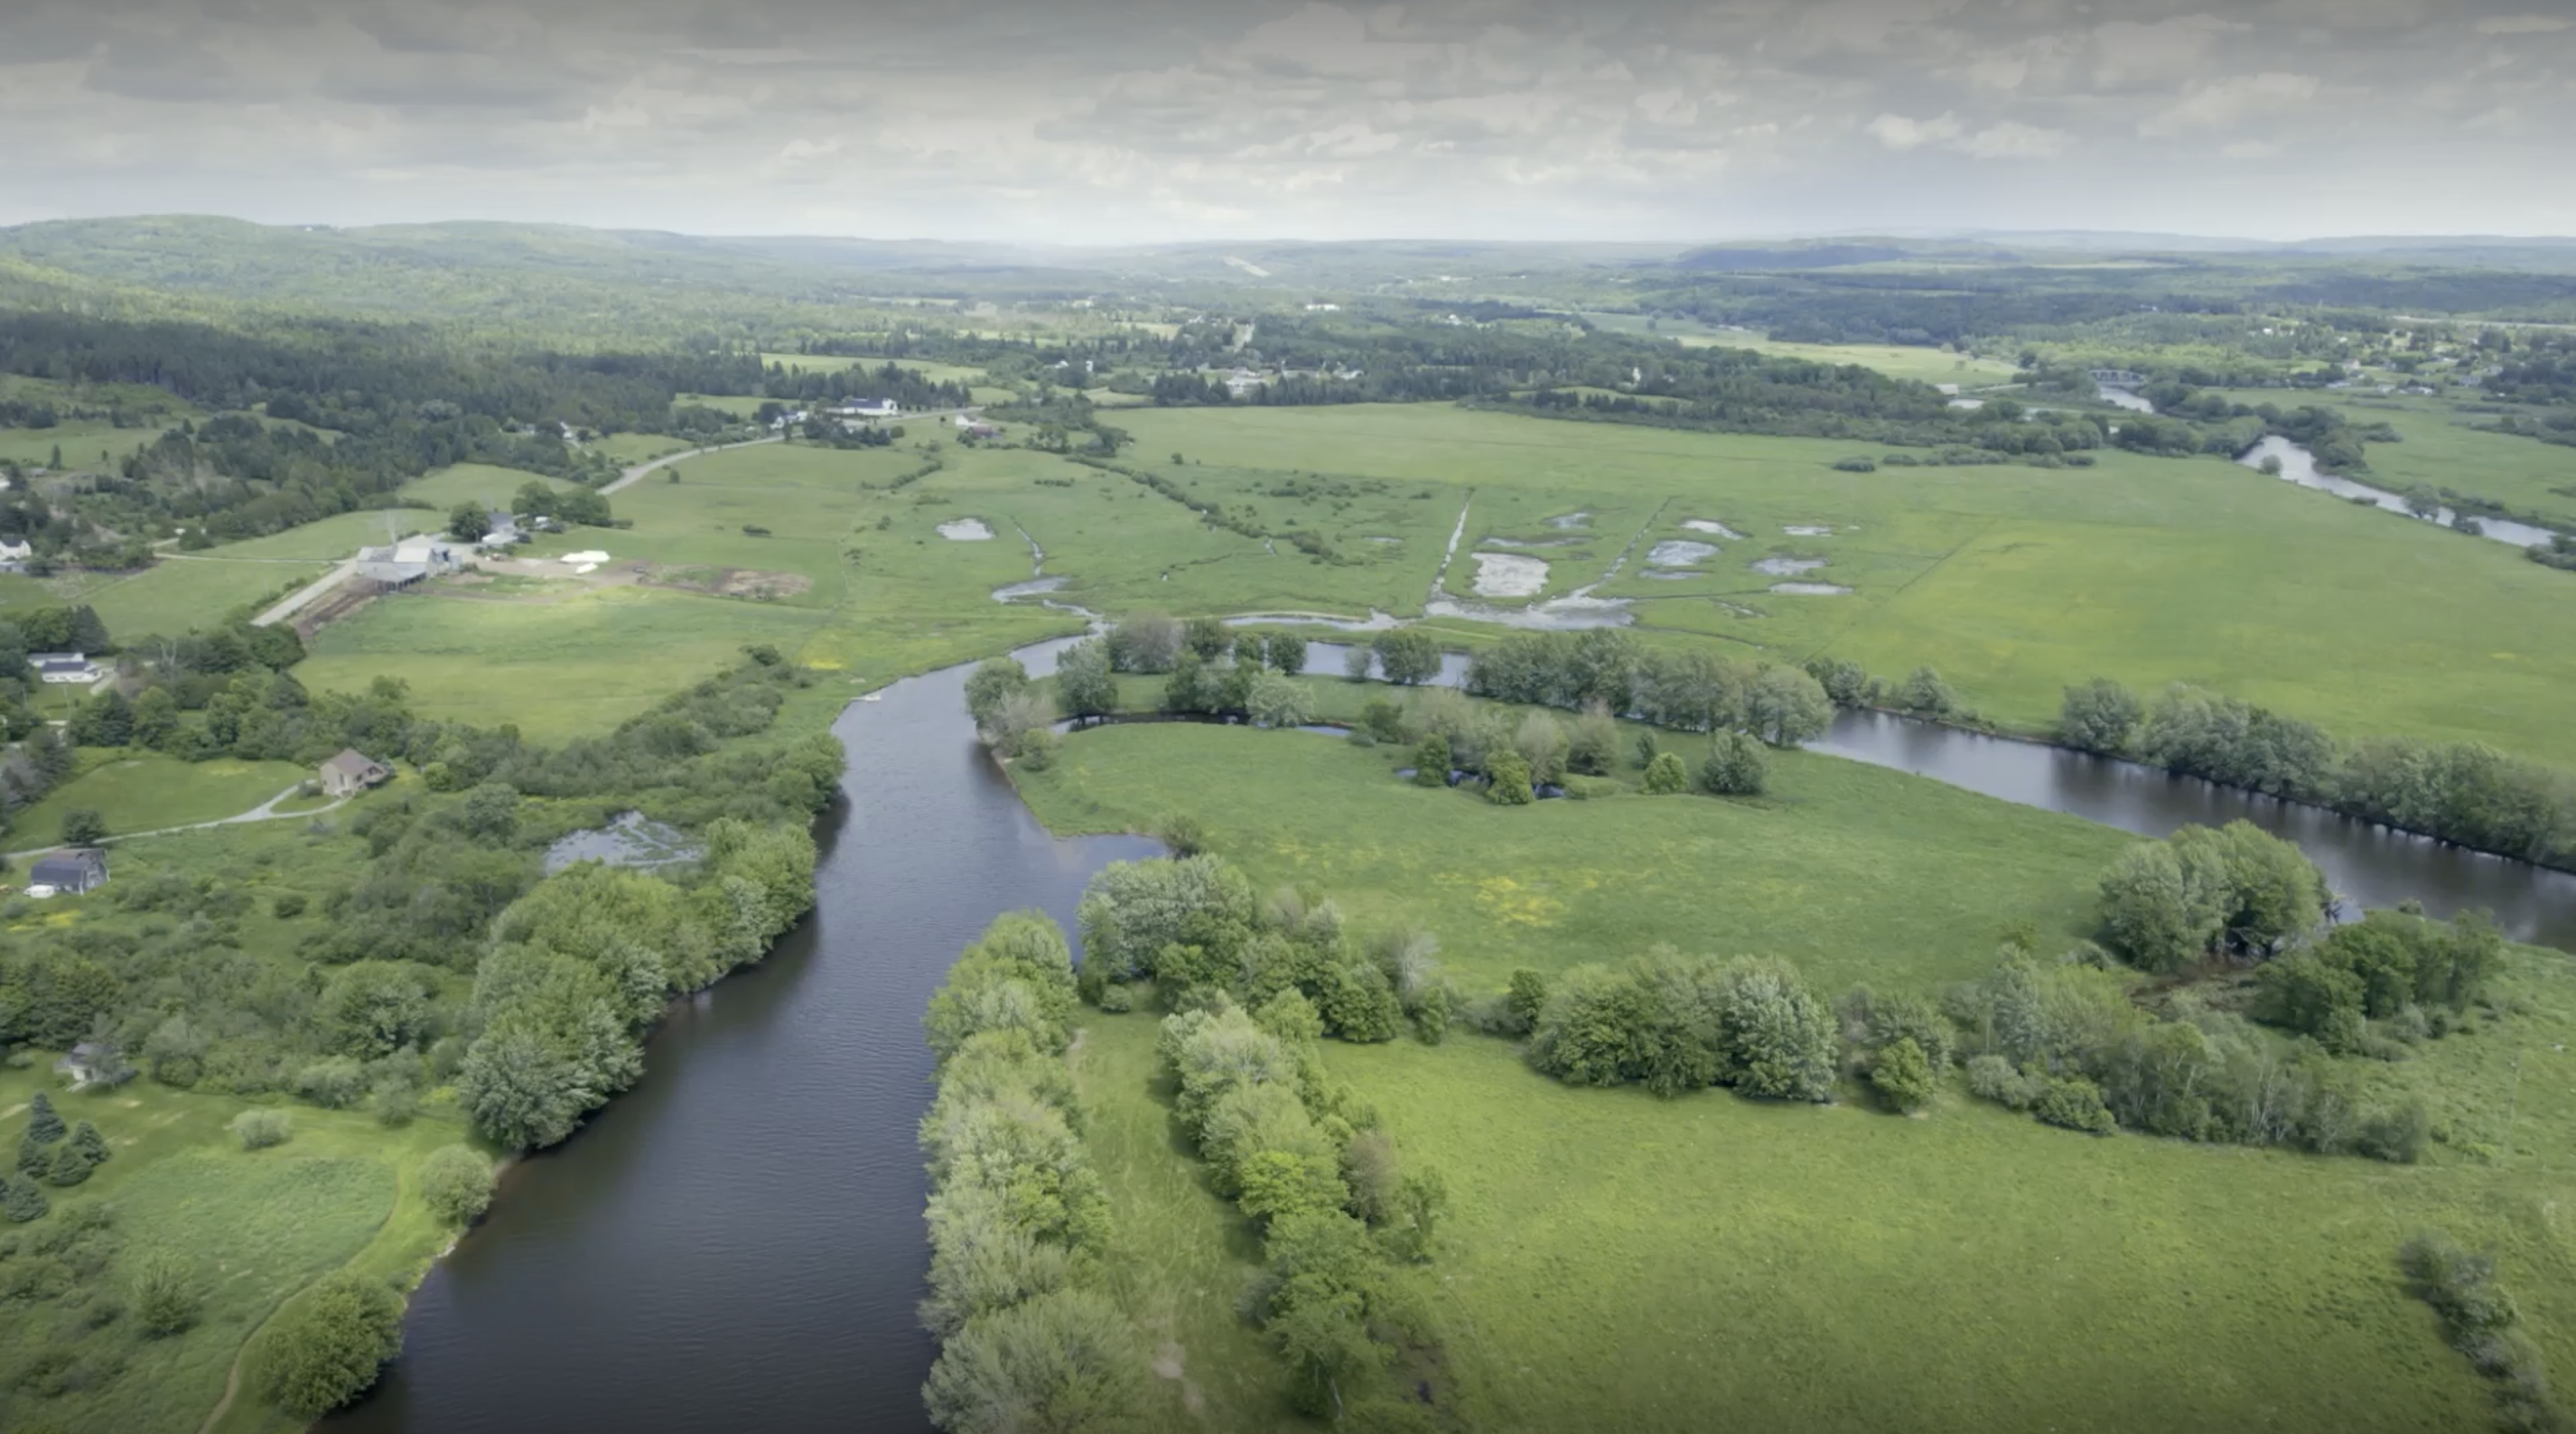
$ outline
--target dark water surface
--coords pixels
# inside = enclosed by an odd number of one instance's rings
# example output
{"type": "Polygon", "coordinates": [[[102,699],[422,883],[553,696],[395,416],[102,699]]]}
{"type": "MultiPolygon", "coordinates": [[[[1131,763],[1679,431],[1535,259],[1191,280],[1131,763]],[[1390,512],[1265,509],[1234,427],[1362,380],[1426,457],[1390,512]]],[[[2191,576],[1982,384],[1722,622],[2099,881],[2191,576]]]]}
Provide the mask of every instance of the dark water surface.
{"type": "MultiPolygon", "coordinates": [[[[1112,860],[1159,854],[1159,845],[1137,838],[1051,839],[976,746],[962,715],[963,668],[896,683],[880,702],[853,704],[834,727],[850,752],[843,799],[822,821],[817,910],[763,964],[676,1008],[648,1049],[648,1075],[565,1145],[514,1168],[492,1213],[430,1276],[412,1302],[403,1356],[374,1396],[321,1426],[335,1434],[448,1431],[924,1431],[919,1389],[935,1351],[913,1316],[925,1280],[924,1181],[913,1133],[931,1092],[920,1014],[954,956],[998,912],[1036,905],[1071,927],[1074,905],[1091,875],[1112,860]]],[[[1052,670],[1052,645],[1021,654],[1034,670],[1052,670]]]]}

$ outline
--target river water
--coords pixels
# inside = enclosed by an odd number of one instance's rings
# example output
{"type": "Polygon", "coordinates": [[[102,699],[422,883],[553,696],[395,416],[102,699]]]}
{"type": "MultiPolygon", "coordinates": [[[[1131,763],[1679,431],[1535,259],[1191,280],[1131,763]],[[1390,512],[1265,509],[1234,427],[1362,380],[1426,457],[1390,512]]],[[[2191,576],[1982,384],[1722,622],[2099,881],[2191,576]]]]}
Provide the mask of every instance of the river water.
{"type": "MultiPolygon", "coordinates": [[[[2280,477],[2297,485],[2372,504],[2386,511],[2413,516],[2404,498],[2394,493],[2319,470],[2312,452],[2276,435],[2267,437],[2238,460],[2245,466],[2259,469],[2268,458],[2280,460],[2280,477]]],[[[2522,548],[2548,544],[2554,535],[2548,530],[2499,518],[2477,518],[2481,537],[2522,548]]],[[[2444,505],[2433,520],[2446,528],[2456,526],[2460,515],[2444,505]]]]}
{"type": "MultiPolygon", "coordinates": [[[[375,1395],[321,1426],[338,1434],[544,1430],[698,1434],[721,1430],[904,1433],[928,1428],[918,1392],[935,1351],[913,1315],[925,1281],[924,1179],[913,1133],[931,1092],[920,1015],[955,955],[1000,911],[1042,906],[1072,930],[1074,904],[1093,873],[1110,861],[1158,854],[1159,845],[1139,838],[1051,839],[976,745],[962,714],[963,668],[896,683],[879,702],[852,705],[834,727],[850,752],[843,799],[817,825],[822,848],[816,910],[764,963],[675,1008],[648,1048],[648,1075],[562,1146],[514,1166],[491,1213],[430,1276],[411,1303],[404,1354],[375,1395]]],[[[1035,672],[1052,670],[1053,644],[1021,654],[1035,672]]]]}
{"type": "MultiPolygon", "coordinates": [[[[648,1048],[648,1075],[562,1146],[515,1165],[491,1214],[431,1274],[411,1303],[404,1355],[373,1396],[321,1425],[326,1434],[474,1434],[478,1431],[617,1430],[624,1434],[927,1429],[918,1392],[935,1351],[914,1318],[929,1258],[920,1216],[927,1193],[914,1136],[931,1091],[919,1016],[955,955],[998,912],[1040,906],[1070,929],[1079,892],[1104,864],[1158,853],[1145,838],[1051,838],[977,746],[962,710],[965,667],[894,683],[877,702],[852,704],[834,726],[850,752],[842,800],[820,820],[816,911],[762,964],[675,1008],[648,1048]]],[[[2437,914],[2485,906],[2518,938],[2576,950],[2576,879],[2146,768],[1874,714],[1844,714],[1816,749],[2152,835],[2244,817],[2299,843],[2351,899],[2373,906],[2419,897],[2437,914]]],[[[1310,643],[1310,671],[1339,672],[1346,645],[1310,643]]],[[[1061,641],[1018,653],[1034,674],[1050,672],[1061,641]]],[[[1466,659],[1451,654],[1438,681],[1462,682],[1466,659]]]]}

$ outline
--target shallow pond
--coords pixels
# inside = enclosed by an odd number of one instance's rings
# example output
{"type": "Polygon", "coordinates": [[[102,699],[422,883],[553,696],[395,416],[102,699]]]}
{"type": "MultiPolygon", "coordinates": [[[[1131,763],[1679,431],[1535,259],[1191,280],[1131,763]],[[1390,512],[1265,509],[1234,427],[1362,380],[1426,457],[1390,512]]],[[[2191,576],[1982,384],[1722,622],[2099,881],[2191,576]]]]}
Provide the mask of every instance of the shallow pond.
{"type": "Polygon", "coordinates": [[[1718,554],[1721,550],[1717,545],[1687,540],[1668,540],[1655,545],[1647,554],[1647,563],[1662,567],[1680,567],[1695,564],[1718,554]]]}
{"type": "Polygon", "coordinates": [[[980,519],[965,518],[946,521],[937,525],[936,531],[943,537],[953,541],[985,541],[993,539],[997,534],[980,519]]]}
{"type": "Polygon", "coordinates": [[[1517,554],[1479,552],[1472,554],[1478,566],[1471,589],[1478,596],[1500,598],[1535,596],[1545,590],[1549,569],[1546,561],[1517,554]]]}
{"type": "Polygon", "coordinates": [[[629,810],[614,817],[608,826],[571,832],[547,847],[542,868],[550,875],[585,860],[598,860],[608,865],[652,869],[689,864],[703,857],[704,849],[678,829],[649,819],[639,812],[629,810]]]}
{"type": "Polygon", "coordinates": [[[1687,530],[1709,534],[1735,540],[1742,540],[1745,535],[1732,529],[1722,522],[1705,519],[1690,519],[1682,522],[1680,526],[1687,530]]]}
{"type": "Polygon", "coordinates": [[[1821,569],[1828,565],[1827,560],[1784,557],[1771,557],[1754,562],[1751,566],[1753,571],[1772,576],[1792,576],[1821,569]]]}

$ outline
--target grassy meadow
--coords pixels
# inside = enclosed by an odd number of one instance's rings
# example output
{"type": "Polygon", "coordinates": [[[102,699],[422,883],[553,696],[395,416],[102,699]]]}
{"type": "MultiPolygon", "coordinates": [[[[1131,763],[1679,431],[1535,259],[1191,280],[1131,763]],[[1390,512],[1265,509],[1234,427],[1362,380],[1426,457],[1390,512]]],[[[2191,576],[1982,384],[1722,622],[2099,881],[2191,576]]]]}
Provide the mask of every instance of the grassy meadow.
{"type": "MultiPolygon", "coordinates": [[[[2576,674],[2576,606],[2566,579],[2511,552],[2331,501],[2217,459],[2163,460],[2106,452],[2094,468],[1883,468],[1869,475],[1834,471],[1834,459],[1876,453],[1867,445],[1573,423],[1422,406],[1335,409],[1153,410],[1123,416],[1141,455],[1181,453],[1195,465],[1472,490],[1465,541],[1447,587],[1465,591],[1471,552],[1488,537],[1524,537],[1533,518],[1590,509],[1592,537],[1583,548],[1528,550],[1556,562],[1551,591],[1600,579],[1639,519],[1645,540],[1603,596],[1630,596],[1646,636],[1705,636],[1793,661],[1829,651],[1895,676],[1928,662],[1988,717],[2028,730],[2052,723],[2063,685],[2106,674],[2146,690],[2194,680],[2323,724],[2343,737],[2394,734],[2477,740],[2563,765],[2576,765],[2576,727],[2552,716],[2576,674]],[[1708,539],[1724,550],[1679,581],[1644,575],[1645,551],[1662,538],[1708,539]],[[1826,562],[1791,579],[1849,586],[1843,596],[1778,595],[1754,564],[1777,556],[1826,562]],[[1685,530],[1690,519],[1725,523],[1743,542],[1685,530]],[[1791,535],[1789,527],[1830,526],[1831,536],[1791,535]]],[[[1418,524],[1445,542],[1457,509],[1418,524]]],[[[1464,641],[1492,640],[1490,626],[1449,624],[1464,641]]]]}
{"type": "MultiPolygon", "coordinates": [[[[2086,933],[2092,879],[2132,837],[2070,817],[2016,807],[1908,774],[1811,753],[1778,754],[1770,796],[1752,801],[1616,799],[1548,802],[1527,810],[1495,807],[1467,789],[1418,789],[1392,775],[1411,753],[1316,735],[1184,723],[1102,727],[1070,737],[1057,767],[1016,778],[1033,811],[1058,833],[1152,830],[1170,813],[1197,816],[1214,847],[1242,866],[1262,891],[1286,883],[1335,898],[1362,927],[1416,926],[1442,936],[1442,960],[1476,990],[1500,989],[1516,965],[1555,971],[1580,961],[1623,958],[1668,940],[1688,951],[1785,955],[1835,990],[1861,980],[1923,988],[1984,973],[2009,924],[2027,919],[2060,945],[2086,933]]],[[[1667,746],[1696,762],[1699,745],[1668,736],[1667,746]]]]}
{"type": "Polygon", "coordinates": [[[255,762],[226,757],[191,763],[156,753],[84,748],[79,774],[10,816],[11,847],[37,847],[57,840],[64,814],[73,809],[97,810],[112,834],[219,820],[246,812],[315,774],[309,769],[287,762],[255,762]]]}
{"type": "MultiPolygon", "coordinates": [[[[1509,1042],[1459,1032],[1443,1045],[1326,1046],[1328,1066],[1377,1108],[1412,1160],[1443,1172],[1454,1206],[1437,1258],[1415,1278],[1443,1339],[1456,1427],[1499,1430],[1897,1427],[1926,1430],[2273,1428],[2315,1431],[2486,1427],[2489,1394],[2394,1268],[2397,1245],[2427,1225],[2494,1252],[2535,1336],[2562,1369],[2576,1358],[2576,1237],[2558,1213],[2576,1189],[2576,984],[2560,954],[2519,950],[2503,982],[2509,1014],[2362,1073],[2374,1088],[2429,1097],[2438,1144],[2423,1166],[2055,1130],[1948,1090],[1926,1118],[1885,1116],[1855,1091],[1830,1107],[1768,1105],[1709,1091],[1665,1103],[1636,1090],[1572,1090],[1528,1071],[1509,1042]]],[[[1310,734],[1171,724],[1099,728],[1070,737],[1054,770],[1015,775],[1030,806],[1057,832],[1139,829],[1184,811],[1260,886],[1289,881],[1339,902],[1362,932],[1406,925],[1436,931],[1442,960],[1472,992],[1497,989],[1510,968],[1618,959],[1665,940],[1688,952],[1788,956],[1822,990],[1931,991],[1990,969],[2003,926],[2028,920],[2048,945],[2087,931],[2093,879],[2127,835],[1823,756],[1779,755],[1772,796],[1752,802],[1622,796],[1509,809],[1395,779],[1401,754],[1310,734]]],[[[1212,1197],[1175,1174],[1167,1091],[1151,1065],[1153,1017],[1092,1014],[1081,1045],[1089,1131],[1121,1216],[1164,1234],[1135,1273],[1131,1307],[1219,1312],[1254,1267],[1240,1224],[1207,1217],[1212,1197]]],[[[1236,1350],[1225,1327],[1189,1378],[1258,1396],[1274,1365],[1236,1350]]]]}

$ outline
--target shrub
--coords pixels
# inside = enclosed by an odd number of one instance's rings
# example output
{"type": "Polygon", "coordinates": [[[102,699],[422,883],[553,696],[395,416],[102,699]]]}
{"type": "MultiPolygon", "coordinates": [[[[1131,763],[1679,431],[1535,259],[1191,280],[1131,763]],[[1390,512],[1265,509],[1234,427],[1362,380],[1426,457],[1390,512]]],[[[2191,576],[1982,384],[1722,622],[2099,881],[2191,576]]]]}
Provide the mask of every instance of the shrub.
{"type": "Polygon", "coordinates": [[[74,1123],[69,1138],[69,1145],[80,1152],[93,1166],[105,1163],[110,1157],[112,1152],[99,1128],[87,1119],[74,1123]]]}
{"type": "Polygon", "coordinates": [[[1207,849],[1206,834],[1202,823],[1194,816],[1184,813],[1177,813],[1166,818],[1160,825],[1159,835],[1175,857],[1188,857],[1198,855],[1207,849]]]}
{"type": "Polygon", "coordinates": [[[1505,1007],[1510,1017],[1524,1033],[1534,1027],[1546,1004],[1549,991],[1547,976],[1533,968],[1522,967],[1514,970],[1510,975],[1505,1007]]]}
{"type": "Polygon", "coordinates": [[[2033,1103],[2033,1113],[2044,1123],[2089,1133],[2108,1135],[2116,1129],[2116,1121],[2102,1099],[2099,1088],[2090,1080],[2079,1077],[2048,1079],[2033,1103]]]}
{"type": "Polygon", "coordinates": [[[2094,753],[2115,754],[2124,750],[2146,715],[2144,705],[2135,694],[2111,679],[2098,678],[2082,686],[2064,688],[2060,721],[2060,733],[2068,745],[2094,753]]]}
{"type": "Polygon", "coordinates": [[[148,1250],[136,1259],[129,1285],[131,1304],[138,1325],[148,1335],[159,1339],[183,1332],[195,1323],[202,1309],[203,1294],[188,1260],[172,1251],[148,1250]]]}
{"type": "Polygon", "coordinates": [[[403,1299],[383,1282],[343,1270],[327,1276],[277,1316],[262,1339],[257,1363],[260,1387],[279,1408],[309,1420],[347,1403],[374,1383],[383,1365],[399,1352],[403,1299]]]}
{"type": "Polygon", "coordinates": [[[487,1209],[494,1193],[495,1173],[491,1162],[465,1145],[448,1145],[433,1151],[423,1161],[419,1171],[419,1185],[426,1203],[445,1221],[460,1225],[469,1223],[487,1209]]]}
{"type": "Polygon", "coordinates": [[[29,1102],[29,1123],[25,1138],[34,1144],[47,1145],[64,1138],[68,1132],[66,1124],[56,1110],[46,1092],[37,1091],[29,1102]]]}
{"type": "Polygon", "coordinates": [[[1669,795],[1687,791],[1689,781],[1687,769],[1678,753],[1662,752],[1651,757],[1645,766],[1644,789],[1649,795],[1669,795]]]}
{"type": "Polygon", "coordinates": [[[1853,473],[1875,473],[1879,465],[1873,460],[1866,457],[1851,457],[1838,460],[1831,466],[1836,470],[1853,473]]]}
{"type": "Polygon", "coordinates": [[[367,1085],[364,1069],[353,1057],[335,1057],[312,1063],[299,1070],[295,1080],[296,1091],[303,1098],[326,1109],[342,1109],[355,1105],[365,1096],[367,1085]]]}
{"type": "Polygon", "coordinates": [[[61,839],[67,846],[94,846],[108,837],[109,829],[101,813],[94,809],[76,808],[65,811],[61,823],[61,839]]]}
{"type": "Polygon", "coordinates": [[[1730,732],[1718,736],[1701,770],[1701,784],[1710,794],[1724,796],[1750,796],[1762,794],[1767,785],[1767,762],[1758,742],[1743,733],[1730,732]]]}
{"type": "Polygon", "coordinates": [[[1893,1108],[1901,1112],[1911,1113],[1931,1105],[1935,1092],[1935,1082],[1930,1063],[1920,1046],[1911,1037],[1900,1037],[1874,1055],[1870,1075],[1872,1083],[1893,1108]]]}
{"type": "Polygon", "coordinates": [[[245,1150],[257,1150],[272,1147],[286,1142],[292,1135],[292,1121],[289,1112],[279,1109],[256,1108],[243,1111],[234,1117],[227,1127],[236,1137],[245,1150]]]}
{"type": "Polygon", "coordinates": [[[1487,759],[1486,769],[1489,780],[1485,798],[1496,805],[1530,805],[1535,799],[1528,762],[1517,751],[1505,750],[1493,754],[1487,759]]]}
{"type": "Polygon", "coordinates": [[[1414,784],[1423,787],[1445,787],[1452,768],[1451,745],[1446,737],[1436,733],[1424,738],[1416,752],[1414,784]]]}
{"type": "Polygon", "coordinates": [[[308,899],[305,894],[297,892],[280,892],[271,900],[271,913],[278,919],[292,919],[298,917],[307,909],[308,899]]]}
{"type": "Polygon", "coordinates": [[[2038,1083],[2026,1077],[2004,1056],[1985,1054],[1970,1058],[1965,1069],[1968,1086],[1973,1095],[2018,1111],[2029,1109],[2038,1096],[2038,1083]]]}

